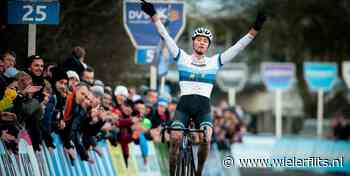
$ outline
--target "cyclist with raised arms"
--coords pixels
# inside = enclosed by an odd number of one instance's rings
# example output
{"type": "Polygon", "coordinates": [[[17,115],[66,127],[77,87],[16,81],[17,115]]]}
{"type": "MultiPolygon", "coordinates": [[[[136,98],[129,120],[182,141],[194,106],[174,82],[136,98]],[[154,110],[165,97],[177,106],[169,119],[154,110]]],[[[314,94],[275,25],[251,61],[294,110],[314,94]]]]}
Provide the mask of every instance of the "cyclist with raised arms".
{"type": "MultiPolygon", "coordinates": [[[[213,35],[207,28],[197,28],[193,33],[192,37],[193,45],[192,44],[193,50],[192,54],[188,54],[183,50],[179,48],[173,39],[169,34],[157,14],[154,5],[143,0],[142,1],[141,9],[150,16],[157,30],[161,37],[165,42],[171,54],[175,59],[180,76],[179,86],[180,85],[181,96],[175,113],[175,119],[171,126],[174,127],[185,128],[188,124],[189,117],[192,117],[196,128],[207,129],[207,139],[200,141],[205,141],[200,144],[198,152],[198,165],[196,175],[200,176],[202,172],[205,162],[208,156],[212,132],[212,123],[210,103],[210,97],[217,71],[226,63],[230,61],[254,39],[266,20],[266,16],[262,13],[258,14],[255,22],[247,34],[231,47],[222,53],[210,57],[206,57],[205,54],[213,40],[213,35]]],[[[182,132],[172,131],[171,134],[169,161],[170,171],[170,176],[175,175],[175,170],[177,158],[179,155],[179,147],[182,136],[182,132]]]]}

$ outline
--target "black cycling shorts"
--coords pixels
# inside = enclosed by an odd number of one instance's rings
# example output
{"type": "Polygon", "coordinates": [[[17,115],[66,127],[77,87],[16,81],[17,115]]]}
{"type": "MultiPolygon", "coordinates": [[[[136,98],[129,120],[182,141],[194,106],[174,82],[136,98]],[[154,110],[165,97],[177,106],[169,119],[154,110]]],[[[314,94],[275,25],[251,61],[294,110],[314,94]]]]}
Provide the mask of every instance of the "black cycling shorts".
{"type": "Polygon", "coordinates": [[[195,125],[195,128],[199,128],[205,126],[212,127],[211,109],[210,102],[209,98],[203,96],[197,95],[184,95],[183,97],[182,95],[177,106],[175,114],[175,118],[171,126],[174,127],[181,127],[183,128],[188,127],[189,119],[190,118],[192,118],[195,125]]]}

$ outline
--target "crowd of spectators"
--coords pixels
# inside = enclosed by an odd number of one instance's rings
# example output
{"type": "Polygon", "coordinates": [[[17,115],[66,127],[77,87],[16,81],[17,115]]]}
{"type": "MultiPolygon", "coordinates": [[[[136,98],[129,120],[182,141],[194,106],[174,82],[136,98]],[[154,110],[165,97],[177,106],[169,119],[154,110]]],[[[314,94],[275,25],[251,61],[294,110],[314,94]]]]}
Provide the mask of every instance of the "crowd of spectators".
{"type": "MultiPolygon", "coordinates": [[[[95,70],[85,62],[86,52],[84,48],[79,46],[73,48],[70,56],[62,63],[46,63],[45,58],[35,55],[28,57],[24,66],[16,65],[16,54],[12,51],[6,51],[1,55],[0,64],[0,126],[1,140],[8,150],[16,154],[18,153],[18,138],[26,132],[30,137],[34,151],[40,152],[44,144],[50,150],[57,148],[52,136],[53,132],[59,136],[63,144],[66,155],[72,160],[80,158],[91,163],[95,162],[89,154],[87,150],[93,150],[100,155],[103,155],[97,145],[98,140],[107,140],[115,146],[120,144],[126,164],[130,155],[128,145],[133,142],[141,147],[142,154],[146,164],[148,152],[146,140],[152,140],[160,143],[161,124],[170,124],[175,114],[177,98],[169,96],[159,96],[157,91],[150,89],[139,94],[136,87],[123,85],[109,86],[94,77],[95,70]]],[[[214,139],[219,145],[221,149],[227,149],[232,143],[241,141],[241,134],[246,130],[239,116],[239,111],[235,108],[224,107],[226,108],[213,108],[214,139]]]]}
{"type": "Polygon", "coordinates": [[[331,123],[332,131],[332,135],[333,139],[338,140],[343,140],[345,141],[350,139],[350,120],[346,118],[343,112],[339,111],[340,112],[335,113],[334,117],[332,119],[331,123]]]}

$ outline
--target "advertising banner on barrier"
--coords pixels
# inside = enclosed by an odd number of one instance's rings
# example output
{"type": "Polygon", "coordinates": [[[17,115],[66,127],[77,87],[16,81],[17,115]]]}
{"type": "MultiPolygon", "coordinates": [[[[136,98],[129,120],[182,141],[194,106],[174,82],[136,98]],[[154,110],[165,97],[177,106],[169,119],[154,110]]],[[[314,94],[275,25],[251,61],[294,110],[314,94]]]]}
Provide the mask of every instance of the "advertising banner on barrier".
{"type": "Polygon", "coordinates": [[[336,63],[327,63],[311,62],[307,62],[305,63],[304,64],[304,78],[306,81],[310,90],[313,91],[320,91],[318,90],[326,91],[330,91],[332,88],[334,84],[337,79],[337,67],[336,63]]]}
{"type": "MultiPolygon", "coordinates": [[[[238,169],[244,167],[269,167],[281,171],[288,170],[292,171],[295,170],[322,173],[329,173],[340,172],[345,174],[350,172],[350,143],[348,142],[313,138],[289,137],[278,139],[272,136],[244,136],[243,143],[237,143],[231,146],[231,152],[225,153],[222,158],[214,143],[206,163],[203,175],[215,175],[219,176],[230,175],[239,175],[238,169]],[[306,161],[305,165],[290,167],[289,162],[277,162],[281,165],[261,165],[260,161],[256,166],[253,162],[246,163],[238,161],[241,159],[251,159],[255,160],[264,159],[288,159],[306,161]],[[234,160],[227,160],[227,156],[231,156],[229,157],[234,160]],[[326,161],[328,162],[316,162],[321,160],[326,161]],[[229,171],[226,174],[225,170],[229,171]]],[[[155,150],[154,143],[149,140],[150,150],[150,161],[146,166],[142,166],[143,162],[137,145],[130,144],[130,165],[126,169],[122,156],[120,145],[112,148],[108,142],[99,142],[98,145],[102,150],[103,156],[101,157],[91,150],[89,153],[96,162],[92,164],[82,161],[78,157],[74,162],[74,166],[68,159],[64,152],[62,143],[54,136],[56,148],[49,152],[45,145],[43,147],[43,156],[36,155],[35,163],[31,160],[30,151],[33,147],[23,140],[19,145],[20,150],[18,157],[8,151],[0,140],[0,175],[67,175],[77,176],[81,175],[92,176],[125,176],[123,175],[131,176],[146,175],[152,173],[159,175],[159,165],[157,161],[158,154],[155,150]],[[50,174],[42,169],[37,174],[33,168],[34,165],[40,165],[46,167],[45,164],[49,167],[50,174]],[[115,165],[113,159],[120,158],[120,165],[115,165]],[[136,168],[145,168],[146,172],[140,171],[139,173],[136,168]],[[117,170],[123,164],[124,170],[117,170]],[[138,159],[142,161],[134,161],[138,159]]],[[[197,151],[198,147],[194,146],[194,150],[195,160],[197,160],[197,151]]],[[[162,171],[160,175],[167,175],[166,173],[162,171]]]]}
{"type": "Polygon", "coordinates": [[[126,167],[126,166],[122,152],[121,146],[119,145],[115,147],[113,146],[108,142],[109,153],[111,157],[112,165],[116,172],[118,176],[121,175],[138,175],[138,173],[136,163],[133,159],[133,149],[131,143],[129,146],[129,150],[130,156],[128,162],[128,167],[126,167]]]}
{"type": "Polygon", "coordinates": [[[272,91],[275,90],[286,90],[292,87],[293,83],[295,79],[295,67],[293,63],[284,63],[270,62],[266,62],[261,65],[261,72],[263,80],[263,81],[268,90],[272,91]]]}
{"type": "Polygon", "coordinates": [[[160,170],[153,142],[149,142],[148,140],[149,154],[147,158],[147,164],[144,163],[144,159],[142,156],[140,145],[138,145],[132,144],[133,151],[133,158],[135,162],[136,160],[139,175],[142,176],[161,176],[160,170]]]}
{"type": "Polygon", "coordinates": [[[215,144],[211,146],[211,150],[209,153],[208,158],[205,163],[205,166],[203,171],[203,175],[214,176],[225,176],[223,171],[222,162],[219,161],[221,160],[219,151],[216,144],[215,146],[215,144]]]}
{"type": "Polygon", "coordinates": [[[156,154],[158,161],[161,173],[162,173],[162,176],[168,176],[169,174],[169,149],[167,144],[165,143],[154,143],[156,154]]]}

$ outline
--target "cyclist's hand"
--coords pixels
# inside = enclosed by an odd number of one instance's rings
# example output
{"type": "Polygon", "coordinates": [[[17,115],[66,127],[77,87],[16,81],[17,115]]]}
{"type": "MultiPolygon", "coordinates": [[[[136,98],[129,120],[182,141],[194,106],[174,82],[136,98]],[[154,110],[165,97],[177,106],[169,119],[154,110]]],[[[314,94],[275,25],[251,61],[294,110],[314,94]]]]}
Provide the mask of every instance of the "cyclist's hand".
{"type": "Polygon", "coordinates": [[[141,8],[143,11],[151,17],[153,17],[156,13],[156,11],[152,3],[147,2],[144,0],[140,0],[142,1],[141,8]]]}
{"type": "Polygon", "coordinates": [[[257,15],[256,19],[252,27],[253,29],[257,31],[261,30],[263,25],[267,19],[267,17],[263,11],[259,11],[257,15]]]}

